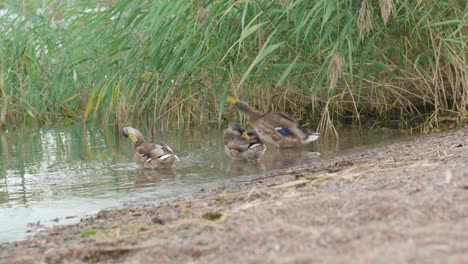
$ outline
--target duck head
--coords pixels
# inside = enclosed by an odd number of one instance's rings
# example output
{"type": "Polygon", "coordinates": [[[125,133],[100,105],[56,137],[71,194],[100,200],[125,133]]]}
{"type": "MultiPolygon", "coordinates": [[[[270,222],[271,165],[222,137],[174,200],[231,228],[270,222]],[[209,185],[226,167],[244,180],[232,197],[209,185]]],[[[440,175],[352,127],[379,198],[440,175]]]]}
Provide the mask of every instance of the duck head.
{"type": "Polygon", "coordinates": [[[122,130],[122,135],[125,137],[130,139],[135,145],[136,146],[141,144],[145,142],[143,135],[142,136],[141,132],[134,128],[130,127],[124,127],[122,130]]]}
{"type": "Polygon", "coordinates": [[[228,128],[232,133],[242,137],[243,139],[250,140],[251,138],[247,133],[243,127],[240,124],[236,123],[231,123],[228,128]]]}
{"type": "Polygon", "coordinates": [[[256,114],[258,114],[257,112],[252,110],[250,106],[250,105],[243,101],[237,100],[236,98],[229,96],[226,100],[228,104],[236,106],[238,109],[240,111],[250,118],[251,117],[256,114]]]}

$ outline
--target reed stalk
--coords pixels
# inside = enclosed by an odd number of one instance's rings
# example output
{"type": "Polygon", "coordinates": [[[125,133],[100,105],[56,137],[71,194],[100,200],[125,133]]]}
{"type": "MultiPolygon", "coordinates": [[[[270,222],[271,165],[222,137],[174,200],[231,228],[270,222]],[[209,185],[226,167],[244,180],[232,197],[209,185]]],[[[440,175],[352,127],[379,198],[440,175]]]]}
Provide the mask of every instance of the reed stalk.
{"type": "Polygon", "coordinates": [[[445,1],[433,0],[415,2],[407,0],[353,1],[306,0],[288,1],[224,1],[120,0],[103,2],[50,0],[46,1],[6,1],[0,8],[0,122],[12,125],[24,122],[46,123],[61,120],[65,122],[129,123],[144,122],[206,124],[211,122],[221,124],[243,117],[225,105],[226,95],[233,95],[264,111],[286,111],[310,125],[333,131],[335,125],[342,123],[395,122],[404,126],[427,124],[437,126],[449,120],[461,124],[467,121],[468,89],[467,49],[468,35],[468,8],[464,0],[445,1]]]}

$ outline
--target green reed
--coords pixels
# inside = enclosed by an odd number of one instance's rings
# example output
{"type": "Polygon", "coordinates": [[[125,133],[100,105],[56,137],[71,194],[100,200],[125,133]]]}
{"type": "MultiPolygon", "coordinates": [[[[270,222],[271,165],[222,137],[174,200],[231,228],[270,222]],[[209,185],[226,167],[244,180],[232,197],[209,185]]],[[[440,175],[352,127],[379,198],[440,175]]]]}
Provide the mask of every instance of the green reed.
{"type": "Polygon", "coordinates": [[[242,117],[235,111],[226,107],[226,95],[234,95],[265,111],[287,111],[324,131],[332,131],[337,123],[345,122],[390,121],[409,126],[418,123],[437,125],[447,120],[464,123],[468,115],[467,32],[468,9],[465,1],[358,0],[354,1],[307,0],[255,1],[184,1],[158,0],[112,1],[91,12],[85,8],[98,8],[89,1],[79,1],[79,5],[50,0],[39,15],[33,10],[38,5],[4,5],[20,15],[14,19],[0,18],[0,56],[0,122],[12,124],[33,121],[43,123],[61,120],[67,123],[76,122],[129,123],[138,120],[202,124],[210,122],[221,123],[242,117]]]}

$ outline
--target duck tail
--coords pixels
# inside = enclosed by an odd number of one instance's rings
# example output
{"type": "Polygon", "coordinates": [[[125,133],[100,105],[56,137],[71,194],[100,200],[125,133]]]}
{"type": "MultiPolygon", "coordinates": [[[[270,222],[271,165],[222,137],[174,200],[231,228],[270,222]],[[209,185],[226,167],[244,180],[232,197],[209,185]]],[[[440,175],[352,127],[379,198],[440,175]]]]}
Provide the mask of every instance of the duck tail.
{"type": "Polygon", "coordinates": [[[258,143],[254,143],[256,144],[253,144],[247,148],[251,149],[256,148],[261,146],[264,144],[258,143]]]}
{"type": "Polygon", "coordinates": [[[315,133],[308,135],[308,136],[305,141],[307,143],[313,142],[314,141],[318,139],[319,137],[319,133],[315,133]]]}
{"type": "Polygon", "coordinates": [[[178,161],[180,161],[180,160],[177,155],[173,154],[166,154],[159,157],[160,160],[165,160],[169,158],[174,159],[178,161]]]}

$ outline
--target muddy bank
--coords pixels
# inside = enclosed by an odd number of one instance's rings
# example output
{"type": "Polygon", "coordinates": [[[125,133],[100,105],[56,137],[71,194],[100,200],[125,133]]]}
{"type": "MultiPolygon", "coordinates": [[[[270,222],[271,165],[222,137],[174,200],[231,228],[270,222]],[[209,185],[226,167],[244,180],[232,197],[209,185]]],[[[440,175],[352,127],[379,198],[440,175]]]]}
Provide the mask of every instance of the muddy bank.
{"type": "Polygon", "coordinates": [[[198,199],[176,201],[158,206],[146,205],[100,212],[97,216],[82,220],[79,224],[51,228],[27,240],[0,245],[0,263],[79,263],[83,262],[130,263],[225,263],[260,263],[312,263],[376,262],[380,263],[427,262],[459,263],[468,262],[468,172],[468,127],[459,130],[423,136],[416,139],[345,155],[326,162],[310,164],[290,171],[251,181],[235,181],[203,192],[198,199]]]}

